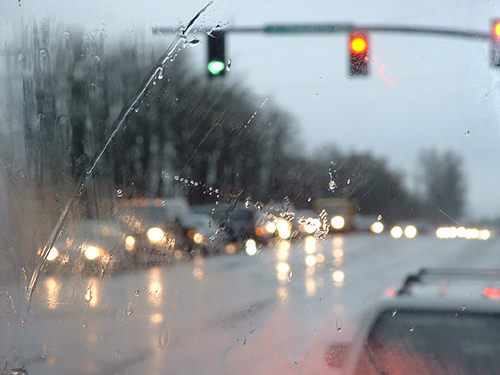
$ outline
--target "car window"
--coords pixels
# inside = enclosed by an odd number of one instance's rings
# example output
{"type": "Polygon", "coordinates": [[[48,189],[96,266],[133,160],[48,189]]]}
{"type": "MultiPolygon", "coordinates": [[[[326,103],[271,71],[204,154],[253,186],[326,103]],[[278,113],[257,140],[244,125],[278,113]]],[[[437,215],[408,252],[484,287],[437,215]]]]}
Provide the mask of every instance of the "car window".
{"type": "Polygon", "coordinates": [[[362,326],[381,298],[405,295],[418,306],[418,294],[399,289],[407,276],[422,268],[471,269],[496,267],[500,204],[497,198],[500,47],[500,5],[492,1],[354,2],[220,1],[148,2],[112,1],[102,3],[11,0],[2,2],[0,20],[0,374],[158,374],[335,373],[325,356],[332,344],[342,345],[337,353],[363,363],[361,373],[381,373],[377,361],[407,369],[436,361],[439,371],[458,372],[474,368],[483,373],[496,373],[498,312],[490,304],[485,314],[481,306],[500,297],[499,285],[490,279],[458,288],[446,276],[440,276],[428,293],[437,312],[448,297],[470,312],[454,320],[453,314],[409,312],[380,316],[375,328],[362,326]],[[451,368],[442,364],[450,346],[459,346],[451,368]],[[398,347],[398,356],[384,351],[387,345],[398,347]],[[351,343],[359,352],[344,352],[351,343]]]}
{"type": "Polygon", "coordinates": [[[498,348],[497,339],[499,318],[494,314],[474,314],[466,313],[462,315],[454,312],[440,311],[436,312],[424,311],[402,311],[388,311],[380,316],[369,335],[366,345],[357,370],[359,374],[376,373],[383,371],[392,365],[399,369],[394,371],[403,371],[409,373],[445,373],[456,372],[470,374],[479,372],[484,373],[493,373],[498,366],[497,359],[498,348]]]}

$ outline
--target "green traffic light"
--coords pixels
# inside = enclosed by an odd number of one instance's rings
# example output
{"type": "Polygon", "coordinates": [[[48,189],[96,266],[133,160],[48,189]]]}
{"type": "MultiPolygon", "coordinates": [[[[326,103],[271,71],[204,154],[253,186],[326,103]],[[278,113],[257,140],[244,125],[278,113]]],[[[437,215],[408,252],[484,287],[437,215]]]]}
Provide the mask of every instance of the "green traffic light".
{"type": "Polygon", "coordinates": [[[208,71],[213,75],[218,75],[222,73],[224,71],[225,67],[225,63],[221,61],[217,60],[213,60],[208,63],[208,71]]]}

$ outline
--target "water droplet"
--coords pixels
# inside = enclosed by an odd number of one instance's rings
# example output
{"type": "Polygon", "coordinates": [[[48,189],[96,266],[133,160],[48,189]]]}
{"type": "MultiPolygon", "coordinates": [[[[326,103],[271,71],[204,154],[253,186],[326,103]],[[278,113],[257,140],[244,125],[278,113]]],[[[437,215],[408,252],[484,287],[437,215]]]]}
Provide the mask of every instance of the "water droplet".
{"type": "Polygon", "coordinates": [[[14,368],[12,369],[11,370],[11,375],[29,375],[27,371],[25,369],[21,368],[14,368]]]}
{"type": "Polygon", "coordinates": [[[488,99],[488,93],[486,93],[485,98],[488,99]]]}
{"type": "Polygon", "coordinates": [[[291,282],[293,274],[292,271],[290,271],[287,276],[287,281],[290,282],[291,282]]]}
{"type": "Polygon", "coordinates": [[[414,327],[412,325],[410,328],[410,332],[413,332],[414,331],[414,327]]]}
{"type": "Polygon", "coordinates": [[[260,202],[256,202],[254,206],[258,211],[262,211],[263,207],[264,209],[264,204],[260,202]]]}
{"type": "Polygon", "coordinates": [[[310,196],[307,201],[310,202],[311,202],[312,198],[310,196]]]}
{"type": "Polygon", "coordinates": [[[137,107],[137,109],[136,107],[134,111],[137,113],[139,112],[139,107],[137,107]]]}
{"type": "Polygon", "coordinates": [[[121,198],[123,195],[123,190],[121,189],[119,189],[115,192],[117,193],[117,197],[121,198]]]}
{"type": "Polygon", "coordinates": [[[382,220],[382,215],[378,215],[377,219],[378,221],[382,220]]]}
{"type": "Polygon", "coordinates": [[[248,197],[245,202],[245,207],[248,208],[251,206],[251,201],[249,197],[248,197]]]}
{"type": "Polygon", "coordinates": [[[315,97],[318,97],[320,95],[317,93],[316,92],[315,97]]]}
{"type": "Polygon", "coordinates": [[[350,184],[351,183],[351,179],[348,179],[347,182],[347,184],[350,184]]]}
{"type": "Polygon", "coordinates": [[[191,40],[184,43],[184,47],[186,45],[191,45],[189,46],[193,47],[197,46],[200,42],[200,40],[195,37],[191,40]]]}
{"type": "Polygon", "coordinates": [[[174,179],[177,181],[179,181],[180,177],[179,176],[175,176],[174,179]]]}
{"type": "Polygon", "coordinates": [[[397,314],[397,310],[394,310],[392,313],[392,317],[393,317],[397,314]]]}
{"type": "Polygon", "coordinates": [[[134,312],[134,306],[132,302],[129,302],[127,308],[126,313],[127,311],[127,315],[131,316],[134,312]]]}
{"type": "Polygon", "coordinates": [[[329,172],[330,180],[328,186],[329,190],[333,192],[331,193],[334,193],[337,186],[336,182],[334,181],[335,177],[335,175],[334,175],[336,171],[335,168],[335,163],[332,161],[330,165],[329,172]]]}
{"type": "Polygon", "coordinates": [[[326,232],[321,230],[317,230],[314,234],[314,236],[318,239],[322,239],[326,237],[326,232]]]}
{"type": "Polygon", "coordinates": [[[164,350],[168,347],[170,340],[170,329],[168,325],[164,324],[161,328],[159,332],[159,336],[158,341],[160,349],[164,350]]]}
{"type": "Polygon", "coordinates": [[[232,62],[231,64],[231,59],[229,59],[226,65],[226,71],[230,72],[229,71],[231,70],[232,62]]]}
{"type": "Polygon", "coordinates": [[[462,311],[465,311],[466,310],[466,306],[464,304],[462,307],[462,311]]]}
{"type": "Polygon", "coordinates": [[[466,137],[470,135],[470,130],[469,130],[463,133],[465,134],[462,134],[466,137]]]}
{"type": "Polygon", "coordinates": [[[84,300],[89,304],[93,297],[92,292],[92,283],[88,288],[84,296],[84,300]]]}
{"type": "Polygon", "coordinates": [[[341,332],[342,328],[342,318],[341,316],[337,318],[336,322],[336,326],[337,332],[341,332]]]}
{"type": "Polygon", "coordinates": [[[84,329],[87,329],[88,327],[88,322],[87,318],[83,318],[85,319],[82,319],[82,325],[84,329]]]}
{"type": "Polygon", "coordinates": [[[163,79],[163,69],[160,69],[159,73],[158,74],[158,79],[161,80],[163,79]]]}
{"type": "Polygon", "coordinates": [[[138,297],[140,294],[140,290],[136,290],[135,293],[135,297],[138,297]]]}

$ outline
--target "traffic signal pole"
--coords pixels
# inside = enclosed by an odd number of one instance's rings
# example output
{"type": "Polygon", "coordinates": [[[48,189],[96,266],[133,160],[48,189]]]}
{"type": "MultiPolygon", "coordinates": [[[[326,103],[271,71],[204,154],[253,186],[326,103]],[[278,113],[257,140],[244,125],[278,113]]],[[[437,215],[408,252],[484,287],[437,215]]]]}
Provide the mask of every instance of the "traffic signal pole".
{"type": "MultiPolygon", "coordinates": [[[[435,27],[409,26],[360,25],[346,24],[274,24],[257,27],[227,27],[213,30],[208,36],[220,33],[224,35],[232,33],[261,33],[271,35],[298,34],[335,34],[344,33],[349,34],[350,69],[349,73],[351,76],[368,75],[369,47],[368,34],[377,33],[416,34],[418,35],[441,36],[485,40],[490,40],[492,48],[491,59],[491,66],[500,68],[500,21],[494,21],[491,32],[484,32],[471,30],[435,27]],[[361,51],[354,48],[352,43],[356,35],[361,35],[365,43],[365,47],[361,51]]],[[[222,70],[218,71],[213,67],[225,67],[225,61],[215,58],[213,53],[216,40],[209,41],[209,56],[208,69],[209,77],[225,74],[222,70]],[[214,65],[214,61],[219,65],[214,65]]],[[[154,27],[152,30],[153,34],[175,33],[177,28],[161,27],[154,27]]],[[[223,47],[217,49],[223,52],[219,55],[224,56],[223,47]]],[[[223,36],[220,43],[223,45],[223,36]]]]}
{"type": "MultiPolygon", "coordinates": [[[[323,33],[327,34],[344,33],[350,33],[359,30],[366,32],[410,34],[416,34],[436,36],[444,36],[479,39],[492,39],[492,32],[485,32],[470,30],[445,28],[412,26],[394,26],[372,25],[336,24],[275,24],[258,27],[227,27],[223,28],[225,33],[253,33],[276,34],[312,34],[323,33]]],[[[152,34],[165,34],[177,32],[175,27],[153,27],[152,34]]]]}

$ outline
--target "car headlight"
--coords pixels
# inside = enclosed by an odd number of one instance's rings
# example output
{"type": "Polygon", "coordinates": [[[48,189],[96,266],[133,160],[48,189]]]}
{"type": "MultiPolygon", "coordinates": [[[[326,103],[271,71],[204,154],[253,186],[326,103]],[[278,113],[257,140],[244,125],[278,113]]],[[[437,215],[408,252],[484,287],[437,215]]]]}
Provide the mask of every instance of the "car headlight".
{"type": "Polygon", "coordinates": [[[268,223],[267,223],[265,227],[268,232],[268,233],[273,234],[276,230],[276,226],[274,222],[270,222],[268,223]]]}
{"type": "Polygon", "coordinates": [[[403,229],[399,226],[394,226],[391,230],[391,232],[390,233],[393,238],[400,238],[403,234],[403,229]]]}
{"type": "Polygon", "coordinates": [[[125,240],[125,246],[126,250],[130,251],[134,250],[135,244],[135,238],[132,236],[127,236],[125,240]]]}
{"type": "Polygon", "coordinates": [[[147,231],[147,235],[148,239],[152,244],[156,244],[160,242],[164,239],[165,235],[164,231],[161,229],[157,227],[152,227],[147,231]]]}
{"type": "Polygon", "coordinates": [[[46,258],[46,260],[51,261],[55,260],[59,255],[59,252],[57,248],[53,247],[52,247],[49,252],[46,258]]]}
{"type": "Polygon", "coordinates": [[[87,259],[92,260],[96,259],[98,257],[104,254],[104,250],[99,247],[95,246],[88,246],[85,250],[85,255],[87,259]]]}
{"type": "Polygon", "coordinates": [[[382,233],[384,229],[384,225],[380,222],[376,222],[371,225],[370,230],[374,233],[378,234],[382,233]]]}
{"type": "Polygon", "coordinates": [[[283,239],[288,239],[291,235],[291,223],[286,220],[281,219],[277,221],[276,225],[279,237],[283,239]]]}
{"type": "Polygon", "coordinates": [[[338,230],[342,229],[345,225],[345,219],[341,216],[336,216],[331,219],[331,224],[333,228],[338,230]]]}
{"type": "Polygon", "coordinates": [[[409,225],[404,229],[404,233],[407,238],[414,238],[417,234],[417,229],[416,227],[412,225],[409,225]]]}
{"type": "Polygon", "coordinates": [[[204,242],[205,240],[204,236],[200,233],[195,233],[193,237],[193,241],[198,244],[200,244],[204,242]]]}

